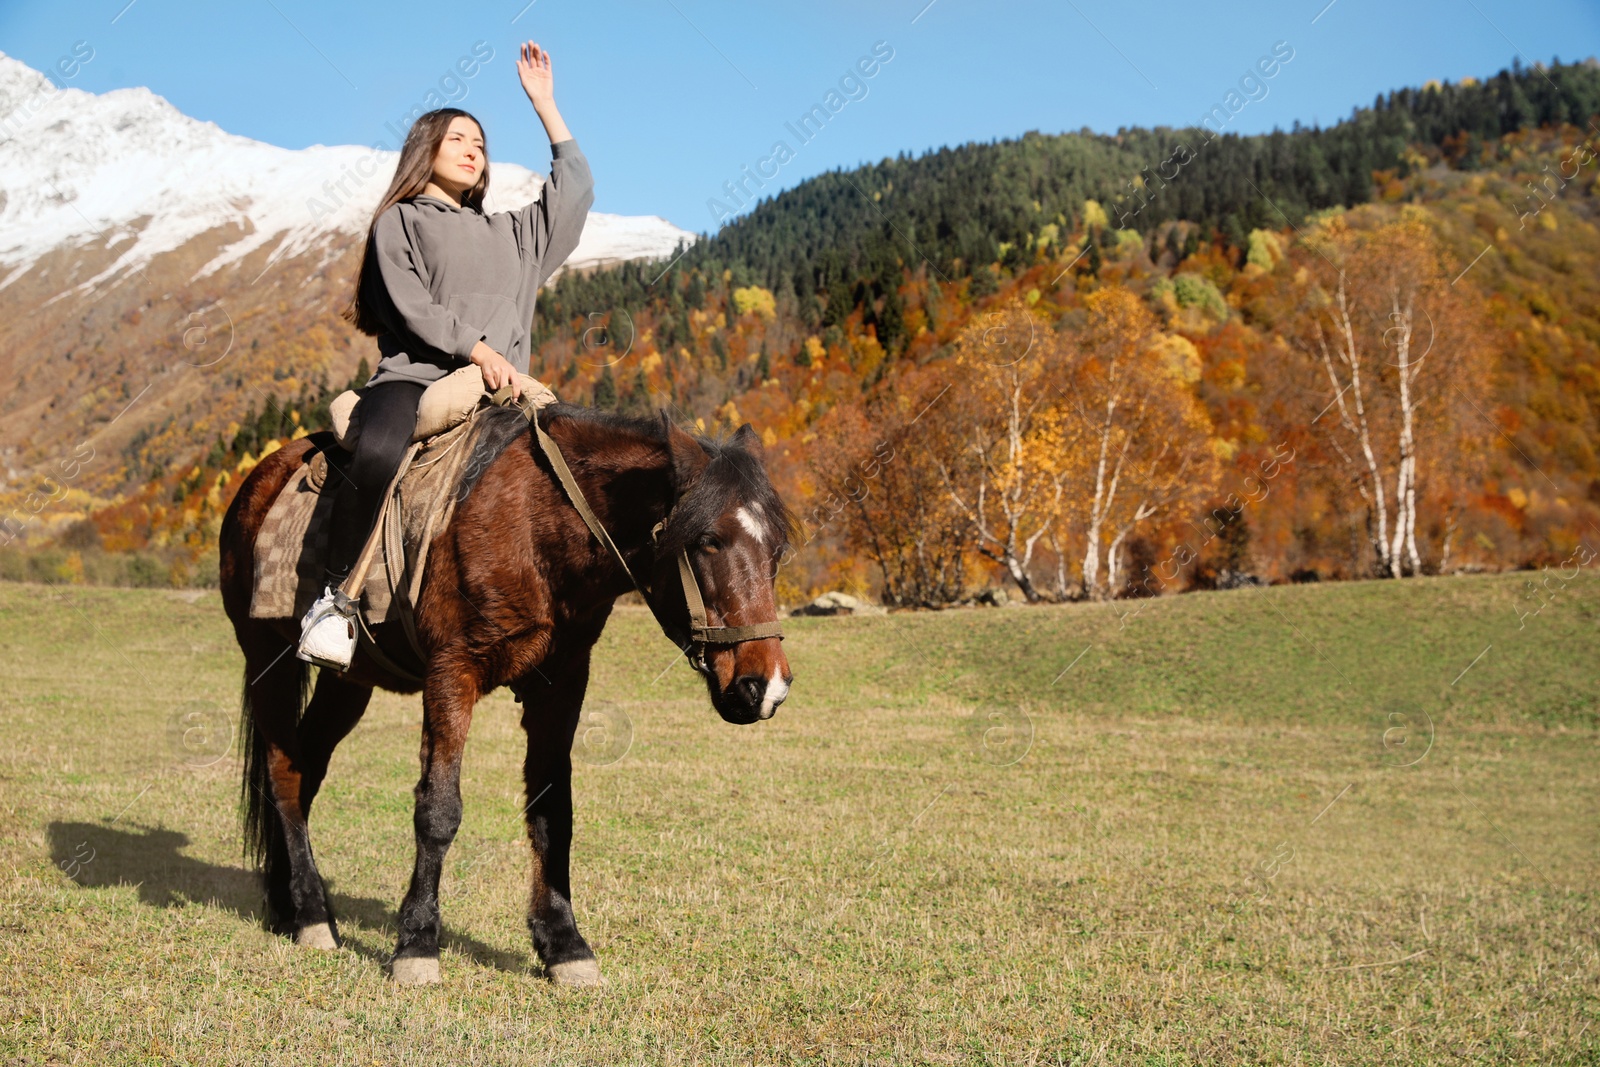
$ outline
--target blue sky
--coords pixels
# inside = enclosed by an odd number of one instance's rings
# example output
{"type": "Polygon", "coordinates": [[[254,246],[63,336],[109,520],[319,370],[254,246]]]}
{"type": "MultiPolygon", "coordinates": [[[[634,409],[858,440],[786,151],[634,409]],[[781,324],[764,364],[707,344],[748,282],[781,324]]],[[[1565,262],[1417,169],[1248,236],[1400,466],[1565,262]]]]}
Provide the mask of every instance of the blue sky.
{"type": "Polygon", "coordinates": [[[777,192],[821,171],[939,146],[1043,132],[1194,123],[1279,41],[1294,54],[1229,126],[1241,133],[1336,120],[1388,88],[1492,74],[1513,60],[1576,60],[1600,52],[1600,5],[1593,0],[1333,0],[1111,3],[1106,0],[871,0],[744,4],[714,0],[514,0],[441,4],[244,0],[224,5],[151,0],[0,6],[0,49],[44,71],[84,40],[95,54],[67,84],[91,91],[146,85],[185,112],[239,134],[286,147],[397,142],[389,126],[443,82],[455,103],[479,116],[488,131],[491,157],[546,170],[548,145],[515,76],[516,45],[534,39],[553,52],[558,103],[596,171],[597,211],[661,215],[695,232],[716,229],[712,200],[783,140],[793,151],[761,193],[777,192]],[[838,112],[804,145],[785,127],[826,97],[876,45],[893,56],[833,98],[838,112]],[[493,53],[471,78],[448,80],[474,46],[493,53]]]}

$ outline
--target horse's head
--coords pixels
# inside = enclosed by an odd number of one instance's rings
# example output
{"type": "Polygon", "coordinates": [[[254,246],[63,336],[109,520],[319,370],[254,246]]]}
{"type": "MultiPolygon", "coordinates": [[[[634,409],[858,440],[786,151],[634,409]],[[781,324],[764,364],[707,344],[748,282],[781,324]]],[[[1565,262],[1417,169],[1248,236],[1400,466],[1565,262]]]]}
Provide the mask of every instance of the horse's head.
{"type": "Polygon", "coordinates": [[[650,582],[652,607],[669,637],[689,654],[693,665],[705,676],[713,705],[726,722],[746,724],[771,717],[788,692],[793,677],[776,631],[775,573],[788,547],[793,520],[765,472],[760,438],[747,422],[725,443],[699,439],[677,428],[663,413],[674,495],[671,511],[656,534],[656,555],[650,582]],[[710,629],[697,636],[692,628],[690,602],[700,597],[710,629]]]}

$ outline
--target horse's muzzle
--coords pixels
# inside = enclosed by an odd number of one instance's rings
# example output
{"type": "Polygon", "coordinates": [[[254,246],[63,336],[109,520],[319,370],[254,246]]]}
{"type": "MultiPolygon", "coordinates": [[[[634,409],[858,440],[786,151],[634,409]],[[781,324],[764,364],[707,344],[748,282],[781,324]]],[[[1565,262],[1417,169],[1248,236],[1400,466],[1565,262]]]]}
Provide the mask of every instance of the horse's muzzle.
{"type": "Polygon", "coordinates": [[[739,676],[716,703],[719,712],[727,722],[743,725],[772,718],[778,706],[787,698],[792,678],[779,677],[776,673],[770,678],[752,674],[739,676]]]}

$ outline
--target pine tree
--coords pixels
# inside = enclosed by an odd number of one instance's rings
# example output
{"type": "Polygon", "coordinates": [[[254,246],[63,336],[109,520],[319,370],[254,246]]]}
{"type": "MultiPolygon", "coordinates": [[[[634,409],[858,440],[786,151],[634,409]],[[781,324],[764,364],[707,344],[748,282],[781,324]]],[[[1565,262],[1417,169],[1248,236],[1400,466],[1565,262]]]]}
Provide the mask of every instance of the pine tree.
{"type": "Polygon", "coordinates": [[[595,385],[593,395],[593,406],[601,409],[616,410],[618,397],[615,383],[609,364],[603,370],[595,385]]]}

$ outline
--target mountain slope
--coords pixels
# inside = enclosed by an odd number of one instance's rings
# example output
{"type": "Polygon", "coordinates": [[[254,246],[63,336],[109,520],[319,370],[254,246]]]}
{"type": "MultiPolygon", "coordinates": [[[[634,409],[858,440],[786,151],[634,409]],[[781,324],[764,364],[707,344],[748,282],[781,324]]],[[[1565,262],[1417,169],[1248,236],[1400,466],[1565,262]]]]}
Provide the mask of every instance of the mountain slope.
{"type": "Polygon", "coordinates": [[[1203,128],[1122,129],[1113,135],[1029,133],[1019,138],[964,145],[827,173],[761,202],[685,256],[684,267],[729,268],[775,291],[790,285],[802,299],[894,271],[896,262],[926,260],[945,277],[959,277],[988,262],[1015,269],[1029,261],[1041,240],[1082,227],[1085,200],[1097,200],[1109,226],[1146,234],[1179,219],[1242,246],[1250,229],[1296,227],[1311,212],[1366,202],[1374,193],[1374,172],[1389,171],[1402,179],[1420,160],[1408,154],[1413,145],[1433,146],[1463,169],[1484,168],[1508,157],[1496,147],[1501,137],[1524,128],[1564,124],[1582,127],[1600,111],[1600,64],[1592,58],[1582,63],[1503,70],[1491,78],[1391,92],[1331,127],[1303,127],[1247,137],[1203,128]]]}

